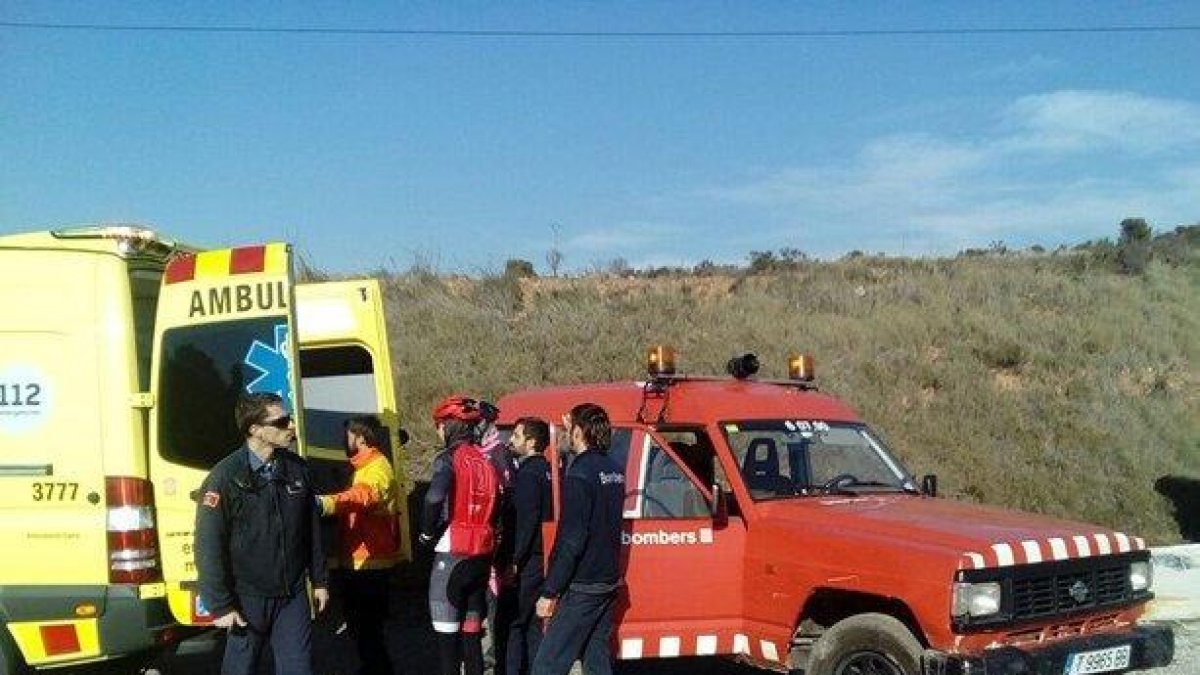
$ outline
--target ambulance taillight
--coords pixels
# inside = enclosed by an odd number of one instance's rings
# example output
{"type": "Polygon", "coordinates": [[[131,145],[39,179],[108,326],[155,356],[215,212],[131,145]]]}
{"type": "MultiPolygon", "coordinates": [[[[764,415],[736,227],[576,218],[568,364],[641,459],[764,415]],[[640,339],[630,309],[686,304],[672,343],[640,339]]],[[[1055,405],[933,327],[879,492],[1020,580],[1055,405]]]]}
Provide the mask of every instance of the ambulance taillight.
{"type": "Polygon", "coordinates": [[[126,583],[137,584],[162,581],[162,576],[158,548],[152,485],[148,480],[130,477],[106,477],[107,513],[107,531],[110,583],[126,583]]]}

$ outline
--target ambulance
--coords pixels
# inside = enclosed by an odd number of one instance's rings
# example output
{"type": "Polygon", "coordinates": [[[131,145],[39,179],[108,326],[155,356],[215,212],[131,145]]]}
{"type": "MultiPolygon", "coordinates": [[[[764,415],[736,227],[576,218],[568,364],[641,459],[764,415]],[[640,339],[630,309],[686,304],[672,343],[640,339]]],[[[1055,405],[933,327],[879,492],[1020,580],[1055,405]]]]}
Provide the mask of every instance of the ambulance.
{"type": "MultiPolygon", "coordinates": [[[[758,361],[752,354],[730,360],[727,378],[677,375],[674,351],[661,345],[648,351],[648,376],[644,381],[543,388],[517,392],[500,399],[501,424],[508,428],[522,417],[537,417],[553,425],[549,452],[556,520],[559,514],[567,447],[560,419],[575,405],[589,401],[605,408],[614,426],[609,455],[624,467],[626,484],[622,541],[624,585],[617,604],[614,655],[625,660],[721,655],[779,672],[800,671],[812,675],[907,675],[1052,673],[1062,675],[1121,672],[1167,665],[1174,658],[1171,629],[1138,621],[1152,595],[1149,553],[1143,539],[1097,526],[936,498],[936,477],[914,478],[848,404],[816,390],[811,357],[798,354],[789,358],[787,380],[757,379],[758,361]]],[[[544,528],[549,542],[556,527],[553,521],[544,528]]]]}
{"type": "MultiPolygon", "coordinates": [[[[349,414],[376,413],[390,430],[390,453],[400,449],[399,423],[379,283],[373,280],[295,284],[290,246],[280,243],[203,252],[133,226],[103,226],[0,236],[0,674],[152,653],[211,621],[197,594],[192,536],[197,490],[210,467],[242,443],[231,416],[236,398],[247,391],[280,394],[298,422],[298,451],[309,458],[318,489],[335,490],[347,477],[342,425],[349,414]]],[[[397,460],[399,533],[409,560],[405,463],[397,460]]]]}

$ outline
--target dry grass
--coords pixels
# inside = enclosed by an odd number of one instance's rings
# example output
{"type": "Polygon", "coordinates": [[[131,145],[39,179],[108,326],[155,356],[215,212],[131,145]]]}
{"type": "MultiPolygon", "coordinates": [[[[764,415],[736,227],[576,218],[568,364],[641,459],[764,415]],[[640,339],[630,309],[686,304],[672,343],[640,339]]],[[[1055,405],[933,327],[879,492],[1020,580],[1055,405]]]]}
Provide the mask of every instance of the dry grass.
{"type": "Polygon", "coordinates": [[[404,416],[415,440],[409,447],[414,474],[423,475],[435,443],[427,413],[437,398],[458,390],[493,398],[511,390],[545,384],[612,380],[639,376],[643,349],[659,341],[675,345],[688,372],[719,373],[728,357],[751,350],[759,355],[766,376],[781,376],[787,352],[798,348],[816,354],[822,388],[848,399],[885,437],[914,472],[937,472],[948,496],[1084,519],[1170,542],[1178,538],[1167,504],[1150,487],[1158,475],[1200,473],[1200,403],[1196,363],[1200,363],[1200,268],[1194,255],[1183,265],[1152,264],[1143,276],[1121,275],[1069,255],[1032,257],[989,257],[925,260],[858,258],[833,263],[807,263],[790,270],[763,275],[614,279],[596,276],[566,279],[442,278],[424,272],[384,278],[393,356],[404,416]]]}

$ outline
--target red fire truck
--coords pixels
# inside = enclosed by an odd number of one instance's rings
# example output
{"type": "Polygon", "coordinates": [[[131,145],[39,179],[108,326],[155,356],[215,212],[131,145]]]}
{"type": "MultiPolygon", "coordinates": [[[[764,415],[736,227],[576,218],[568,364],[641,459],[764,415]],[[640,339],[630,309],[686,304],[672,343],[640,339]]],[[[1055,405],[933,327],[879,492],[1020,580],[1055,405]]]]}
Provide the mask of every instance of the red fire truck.
{"type": "Polygon", "coordinates": [[[1033,673],[1080,675],[1150,668],[1170,663],[1174,649],[1170,628],[1137,622],[1152,595],[1149,553],[1143,539],[1093,525],[937,498],[934,476],[916,480],[847,404],[815,390],[810,356],[791,356],[787,381],[756,379],[757,361],[752,354],[730,360],[730,378],[676,375],[672,350],[659,346],[649,350],[647,380],[518,391],[500,400],[502,426],[529,415],[552,423],[551,460],[555,509],[560,504],[561,472],[566,453],[558,420],[577,403],[594,402],[609,412],[614,434],[609,452],[627,471],[623,546],[625,585],[618,607],[614,652],[621,660],[707,655],[732,657],[774,670],[802,669],[811,675],[1033,673]]]}

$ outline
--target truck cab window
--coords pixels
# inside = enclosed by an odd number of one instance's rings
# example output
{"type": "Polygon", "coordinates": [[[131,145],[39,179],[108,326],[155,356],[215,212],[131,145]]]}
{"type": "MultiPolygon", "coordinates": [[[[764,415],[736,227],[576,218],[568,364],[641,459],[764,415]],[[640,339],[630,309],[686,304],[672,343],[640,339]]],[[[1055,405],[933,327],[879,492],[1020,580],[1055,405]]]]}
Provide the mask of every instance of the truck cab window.
{"type": "Polygon", "coordinates": [[[656,443],[651,442],[647,448],[641,485],[642,505],[640,516],[644,518],[705,518],[711,513],[705,496],[686,474],[678,461],[656,443]]]}

